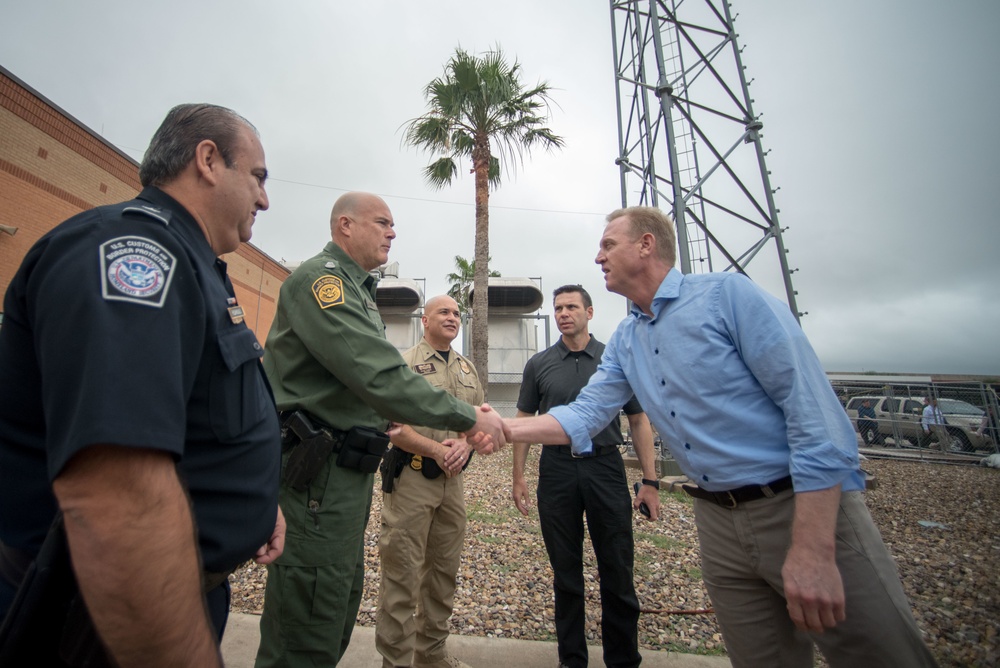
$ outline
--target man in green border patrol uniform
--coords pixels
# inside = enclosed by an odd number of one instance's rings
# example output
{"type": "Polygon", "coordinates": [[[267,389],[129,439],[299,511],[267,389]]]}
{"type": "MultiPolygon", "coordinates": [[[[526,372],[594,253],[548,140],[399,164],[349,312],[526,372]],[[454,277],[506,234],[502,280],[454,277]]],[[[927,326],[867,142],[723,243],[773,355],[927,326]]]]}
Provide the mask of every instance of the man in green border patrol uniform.
{"type": "Polygon", "coordinates": [[[263,363],[281,413],[283,449],[282,480],[279,497],[288,524],[285,553],[269,566],[256,667],[335,666],[348,646],[362,595],[364,576],[364,535],[370,512],[374,472],[389,441],[384,433],[389,421],[468,433],[485,433],[495,446],[504,443],[497,414],[478,410],[435,387],[409,369],[398,352],[385,338],[383,323],[375,302],[376,279],[368,273],[385,263],[395,234],[393,218],[386,203],[374,194],[350,192],[337,199],[331,215],[332,241],[316,256],[304,262],[282,285],[276,316],[266,342],[263,363]]]}
{"type": "MultiPolygon", "coordinates": [[[[471,447],[463,439],[450,446],[444,444],[458,436],[452,431],[405,427],[392,438],[393,445],[382,468],[383,496],[381,532],[379,537],[380,583],[375,645],[383,658],[383,668],[411,665],[415,668],[469,668],[449,653],[446,646],[466,525],[466,514],[462,471],[469,464],[471,447]],[[442,463],[452,447],[461,449],[460,459],[450,469],[442,463]]],[[[482,404],[485,395],[472,362],[450,347],[458,335],[461,317],[457,302],[446,294],[427,300],[422,318],[423,340],[402,355],[411,368],[435,386],[472,405],[482,404]]]]}

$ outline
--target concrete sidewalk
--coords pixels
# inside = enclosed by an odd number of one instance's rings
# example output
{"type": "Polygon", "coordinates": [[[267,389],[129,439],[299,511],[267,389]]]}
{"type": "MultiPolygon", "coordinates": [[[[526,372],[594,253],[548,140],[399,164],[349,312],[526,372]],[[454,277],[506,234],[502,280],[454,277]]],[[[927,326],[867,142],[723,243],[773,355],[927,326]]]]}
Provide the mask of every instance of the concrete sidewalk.
{"type": "MultiPolygon", "coordinates": [[[[547,642],[451,635],[448,642],[450,650],[455,656],[474,668],[554,668],[558,662],[556,643],[547,642]]],[[[230,615],[222,646],[226,666],[230,668],[252,668],[259,641],[259,617],[255,615],[236,613],[230,615]]],[[[724,657],[641,650],[643,668],[731,668],[731,662],[724,657]]],[[[339,664],[339,668],[381,668],[381,657],[375,649],[374,628],[356,626],[347,653],[339,664]]],[[[600,646],[590,646],[590,666],[603,666],[602,651],[600,646]]]]}

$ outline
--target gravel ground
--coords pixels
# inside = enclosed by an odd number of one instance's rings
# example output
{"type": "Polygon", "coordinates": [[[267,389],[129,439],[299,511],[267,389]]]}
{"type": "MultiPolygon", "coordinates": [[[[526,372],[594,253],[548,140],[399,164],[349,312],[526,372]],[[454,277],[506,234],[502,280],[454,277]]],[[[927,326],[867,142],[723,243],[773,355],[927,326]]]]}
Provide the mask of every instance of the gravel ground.
{"type": "MultiPolygon", "coordinates": [[[[867,503],[899,568],[920,628],[941,666],[1000,666],[1000,507],[1000,470],[884,460],[867,460],[863,467],[876,476],[877,487],[866,494],[867,503]]],[[[510,498],[510,448],[499,455],[477,458],[467,472],[466,495],[469,520],[463,563],[460,569],[452,629],[456,634],[554,641],[552,578],[534,508],[529,519],[518,514],[510,498]]],[[[635,526],[637,593],[644,612],[639,621],[639,644],[644,649],[698,653],[725,654],[720,632],[702,583],[691,502],[682,494],[663,493],[660,521],[651,524],[637,515],[635,526]]],[[[366,543],[367,573],[358,624],[374,626],[378,584],[378,540],[381,499],[376,476],[376,490],[366,543]]],[[[232,575],[234,611],[261,613],[265,569],[249,563],[232,575]]],[[[600,644],[599,597],[595,560],[588,544],[585,552],[588,605],[587,631],[589,642],[600,644]]],[[[527,471],[537,471],[538,448],[532,448],[527,471]]],[[[639,471],[629,469],[630,482],[639,478],[639,471]]]]}

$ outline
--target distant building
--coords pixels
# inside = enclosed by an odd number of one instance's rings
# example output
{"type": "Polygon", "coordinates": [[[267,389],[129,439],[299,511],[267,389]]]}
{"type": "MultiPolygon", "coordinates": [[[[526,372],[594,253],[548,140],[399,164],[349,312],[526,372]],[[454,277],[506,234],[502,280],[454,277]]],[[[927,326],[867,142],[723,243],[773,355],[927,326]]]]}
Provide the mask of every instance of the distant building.
{"type": "MultiPolygon", "coordinates": [[[[489,277],[488,282],[489,374],[488,402],[504,417],[513,417],[516,413],[516,405],[524,367],[533,354],[550,346],[549,316],[538,314],[544,300],[541,288],[530,278],[489,277]],[[543,332],[538,332],[539,325],[543,326],[543,332]]],[[[465,350],[470,350],[470,328],[465,326],[463,339],[465,350]]],[[[470,293],[470,303],[473,298],[474,288],[470,293]]]]}
{"type": "MultiPolygon", "coordinates": [[[[137,162],[25,84],[0,66],[0,294],[4,294],[14,273],[34,242],[63,220],[90,208],[131,199],[141,190],[137,162]]],[[[278,290],[290,271],[251,244],[244,244],[234,252],[222,256],[249,326],[263,343],[275,314],[278,290]]]]}

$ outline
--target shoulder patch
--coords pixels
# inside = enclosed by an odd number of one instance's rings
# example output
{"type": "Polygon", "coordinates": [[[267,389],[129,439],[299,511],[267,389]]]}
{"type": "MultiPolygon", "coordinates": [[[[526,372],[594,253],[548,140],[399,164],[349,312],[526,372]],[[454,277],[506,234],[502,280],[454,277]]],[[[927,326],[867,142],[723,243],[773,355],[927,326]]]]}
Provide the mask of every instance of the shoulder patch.
{"type": "Polygon", "coordinates": [[[141,236],[123,236],[104,242],[100,247],[100,262],[103,298],[108,301],[123,301],[161,308],[168,293],[176,261],[175,256],[156,241],[141,236]]]}
{"type": "Polygon", "coordinates": [[[413,368],[415,372],[421,375],[429,375],[435,373],[435,365],[431,362],[416,364],[413,368]]]}
{"type": "Polygon", "coordinates": [[[325,309],[345,303],[342,280],[335,276],[326,275],[319,278],[312,284],[311,289],[321,309],[325,309]]]}
{"type": "Polygon", "coordinates": [[[133,213],[138,213],[154,219],[169,226],[170,212],[151,205],[139,205],[137,206],[128,206],[122,209],[122,214],[133,213]]]}

